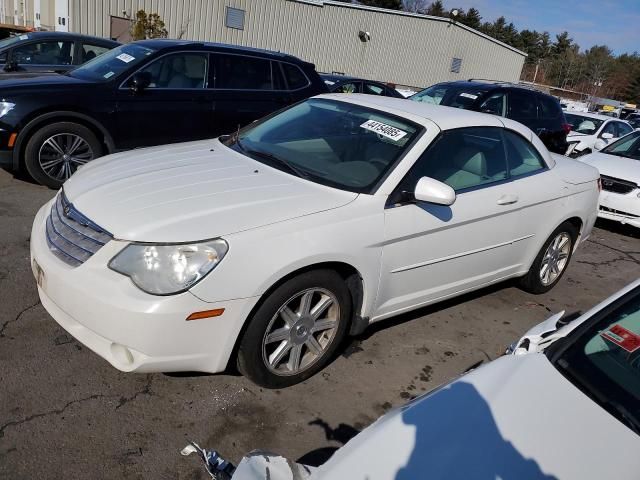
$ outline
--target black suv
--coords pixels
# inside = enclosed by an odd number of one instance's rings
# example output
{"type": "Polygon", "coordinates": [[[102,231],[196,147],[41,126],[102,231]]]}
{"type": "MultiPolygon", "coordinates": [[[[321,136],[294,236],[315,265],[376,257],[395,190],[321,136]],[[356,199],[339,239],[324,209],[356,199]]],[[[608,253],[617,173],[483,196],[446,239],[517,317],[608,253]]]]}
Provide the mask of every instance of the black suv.
{"type": "Polygon", "coordinates": [[[31,32],[0,40],[0,68],[6,72],[54,72],[63,73],[100,55],[120,45],[118,42],[102,38],[63,32],[31,32]]]}
{"type": "Polygon", "coordinates": [[[0,160],[11,160],[14,168],[24,167],[35,180],[56,189],[81,165],[104,154],[138,147],[209,138],[233,131],[261,117],[307,97],[328,91],[313,65],[290,55],[249,48],[215,44],[167,40],[145,40],[118,47],[63,75],[51,75],[0,81],[0,160]]]}
{"type": "Polygon", "coordinates": [[[436,104],[494,114],[509,118],[524,124],[539,136],[541,140],[551,152],[562,154],[566,152],[568,146],[566,137],[570,130],[565,118],[558,100],[554,97],[539,91],[509,83],[475,80],[438,83],[409,97],[410,100],[436,104]]]}

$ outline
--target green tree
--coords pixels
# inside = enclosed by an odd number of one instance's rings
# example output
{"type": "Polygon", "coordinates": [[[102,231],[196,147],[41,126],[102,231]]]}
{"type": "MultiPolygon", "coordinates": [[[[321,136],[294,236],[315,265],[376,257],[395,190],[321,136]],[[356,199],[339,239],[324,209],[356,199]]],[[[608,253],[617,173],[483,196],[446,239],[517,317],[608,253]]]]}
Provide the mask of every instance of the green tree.
{"type": "Polygon", "coordinates": [[[482,18],[478,10],[472,7],[465,13],[460,9],[461,12],[459,16],[460,18],[460,22],[472,28],[477,29],[481,28],[481,22],[482,18]]]}
{"type": "Polygon", "coordinates": [[[437,0],[432,2],[429,6],[424,13],[428,15],[440,17],[447,17],[449,14],[449,12],[445,10],[442,0],[437,0]]]}
{"type": "Polygon", "coordinates": [[[131,35],[134,40],[140,40],[154,38],[165,38],[168,36],[168,32],[163,21],[157,13],[147,14],[143,9],[136,11],[136,16],[131,29],[131,35]]]}

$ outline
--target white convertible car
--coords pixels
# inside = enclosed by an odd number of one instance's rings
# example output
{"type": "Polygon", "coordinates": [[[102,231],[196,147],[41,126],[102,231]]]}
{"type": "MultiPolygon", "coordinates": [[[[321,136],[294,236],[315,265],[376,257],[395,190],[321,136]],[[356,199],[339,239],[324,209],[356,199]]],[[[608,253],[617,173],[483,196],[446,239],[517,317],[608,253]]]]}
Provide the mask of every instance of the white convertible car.
{"type": "MultiPolygon", "coordinates": [[[[509,349],[510,353],[422,396],[382,417],[352,439],[319,468],[298,464],[277,455],[256,451],[244,457],[236,469],[211,452],[206,452],[206,468],[219,479],[248,480],[445,480],[493,479],[542,480],[638,480],[640,470],[640,307],[640,281],[636,281],[572,322],[563,322],[561,312],[532,329],[509,349]]],[[[188,454],[196,450],[190,446],[181,453],[188,454]]]]}
{"type": "Polygon", "coordinates": [[[32,265],[42,304],[61,326],[119,370],[139,372],[193,370],[219,373],[233,359],[244,374],[260,385],[280,388],[306,379],[326,364],[345,335],[360,332],[370,323],[507,279],[521,277],[521,286],[532,292],[546,292],[560,280],[577,245],[588,237],[597,215],[599,173],[593,167],[562,157],[552,157],[534,133],[521,124],[490,115],[384,97],[334,94],[315,97],[252,124],[232,135],[217,139],[137,150],[108,156],[85,165],[35,217],[31,239],[32,265]]]}
{"type": "Polygon", "coordinates": [[[600,197],[599,216],[608,219],[640,228],[640,131],[635,131],[600,151],[580,158],[584,162],[597,168],[601,172],[602,190],[600,197]]]}

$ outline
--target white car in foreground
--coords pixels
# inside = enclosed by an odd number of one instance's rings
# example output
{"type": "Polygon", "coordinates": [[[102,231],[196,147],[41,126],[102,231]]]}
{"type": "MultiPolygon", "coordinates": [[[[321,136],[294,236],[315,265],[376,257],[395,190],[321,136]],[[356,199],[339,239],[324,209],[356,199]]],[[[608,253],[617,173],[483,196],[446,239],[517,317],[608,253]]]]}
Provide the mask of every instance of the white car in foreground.
{"type": "Polygon", "coordinates": [[[567,136],[568,149],[566,155],[575,158],[600,150],[610,143],[634,130],[628,122],[600,114],[569,112],[565,111],[565,119],[571,127],[571,131],[567,136]]]}
{"type": "MultiPolygon", "coordinates": [[[[335,452],[329,460],[318,468],[298,464],[276,455],[257,451],[244,457],[233,474],[233,466],[225,468],[232,476],[221,474],[214,478],[240,480],[345,480],[486,479],[637,480],[640,469],[640,309],[640,281],[636,281],[572,322],[564,324],[559,313],[532,329],[503,356],[386,414],[335,452]]],[[[211,462],[213,473],[222,464],[211,462]]]]}
{"type": "Polygon", "coordinates": [[[517,276],[524,288],[536,293],[552,289],[564,272],[577,245],[588,237],[597,216],[598,172],[593,167],[562,157],[552,157],[535,134],[517,122],[489,115],[383,97],[335,94],[315,97],[255,123],[226,138],[137,150],[105,157],[82,167],[36,215],[31,238],[32,263],[42,304],[65,329],[120,370],[141,372],[190,370],[221,372],[232,357],[243,373],[262,386],[283,387],[306,379],[325,365],[345,335],[362,331],[370,323],[517,276]]]}
{"type": "Polygon", "coordinates": [[[622,138],[598,152],[580,158],[580,160],[598,169],[601,175],[602,189],[600,196],[599,216],[608,219],[631,225],[640,228],[640,131],[636,131],[622,138]]]}

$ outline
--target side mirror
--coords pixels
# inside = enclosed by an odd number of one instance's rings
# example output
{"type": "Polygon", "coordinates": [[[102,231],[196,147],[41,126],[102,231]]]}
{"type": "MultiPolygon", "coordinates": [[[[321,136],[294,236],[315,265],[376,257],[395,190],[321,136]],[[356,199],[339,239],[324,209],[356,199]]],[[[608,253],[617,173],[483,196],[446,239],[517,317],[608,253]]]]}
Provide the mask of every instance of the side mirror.
{"type": "Polygon", "coordinates": [[[606,132],[601,134],[601,138],[607,140],[614,138],[613,134],[606,132]]]}
{"type": "Polygon", "coordinates": [[[593,146],[593,149],[598,151],[602,149],[606,146],[607,146],[607,142],[606,141],[602,139],[597,139],[593,146]]]}
{"type": "Polygon", "coordinates": [[[150,72],[138,72],[133,75],[130,81],[130,89],[135,93],[139,93],[149,86],[151,82],[151,76],[150,72]]]}
{"type": "Polygon", "coordinates": [[[418,181],[414,191],[414,196],[416,200],[445,206],[452,205],[456,199],[455,191],[449,186],[437,180],[427,177],[422,177],[418,181]]]}

